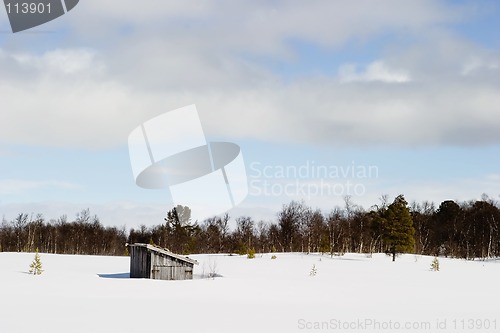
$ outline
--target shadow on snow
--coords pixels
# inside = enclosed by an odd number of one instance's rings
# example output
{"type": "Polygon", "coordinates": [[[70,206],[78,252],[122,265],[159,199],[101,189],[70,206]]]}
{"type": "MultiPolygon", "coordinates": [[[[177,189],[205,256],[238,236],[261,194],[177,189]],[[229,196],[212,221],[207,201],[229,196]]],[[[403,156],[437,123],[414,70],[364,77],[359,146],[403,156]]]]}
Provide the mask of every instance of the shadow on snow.
{"type": "Polygon", "coordinates": [[[121,273],[103,274],[96,274],[101,278],[118,279],[126,279],[130,278],[130,273],[128,272],[126,273],[121,273]]]}

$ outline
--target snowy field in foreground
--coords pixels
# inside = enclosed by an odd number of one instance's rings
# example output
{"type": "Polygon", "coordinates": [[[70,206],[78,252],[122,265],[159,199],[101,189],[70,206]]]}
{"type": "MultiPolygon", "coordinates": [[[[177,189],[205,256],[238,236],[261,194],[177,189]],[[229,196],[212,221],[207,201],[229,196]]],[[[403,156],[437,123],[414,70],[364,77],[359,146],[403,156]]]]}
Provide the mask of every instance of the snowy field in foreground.
{"type": "Polygon", "coordinates": [[[174,332],[384,332],[494,332],[500,330],[499,290],[500,274],[500,261],[469,261],[440,258],[441,272],[430,272],[432,257],[405,255],[399,256],[394,264],[385,254],[376,254],[371,258],[358,254],[348,254],[338,257],[298,254],[278,254],[274,261],[269,253],[250,260],[243,256],[207,255],[192,255],[201,264],[195,267],[195,279],[187,281],[159,281],[128,278],[129,257],[76,256],[40,254],[45,272],[40,276],[27,275],[28,267],[35,255],[22,253],[0,253],[0,333],[35,332],[60,333],[85,332],[146,332],[153,333],[174,332]],[[203,273],[208,274],[216,266],[217,273],[223,276],[214,279],[200,278],[203,273]],[[314,264],[317,270],[316,276],[309,276],[314,264]]]}

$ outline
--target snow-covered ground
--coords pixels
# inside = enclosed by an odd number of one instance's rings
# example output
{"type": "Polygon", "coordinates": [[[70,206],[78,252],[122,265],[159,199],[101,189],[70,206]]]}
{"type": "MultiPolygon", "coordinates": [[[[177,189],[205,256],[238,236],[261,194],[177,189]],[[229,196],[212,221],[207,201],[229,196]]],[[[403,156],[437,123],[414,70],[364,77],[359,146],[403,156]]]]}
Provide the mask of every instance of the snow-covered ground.
{"type": "Polygon", "coordinates": [[[440,258],[441,271],[430,272],[432,257],[403,255],[394,262],[385,254],[375,254],[372,258],[359,254],[349,254],[332,258],[315,254],[276,254],[277,259],[271,259],[271,254],[259,255],[253,260],[242,256],[212,255],[192,255],[201,264],[195,267],[195,279],[186,281],[159,281],[128,278],[129,257],[76,256],[40,254],[45,272],[40,276],[26,274],[35,254],[17,253],[0,253],[0,333],[45,332],[49,333],[134,332],[162,333],[167,332],[398,332],[494,332],[500,330],[500,311],[498,305],[500,298],[500,261],[470,261],[440,258]],[[200,277],[214,271],[223,276],[212,279],[200,277]],[[314,265],[316,276],[309,275],[314,265]]]}

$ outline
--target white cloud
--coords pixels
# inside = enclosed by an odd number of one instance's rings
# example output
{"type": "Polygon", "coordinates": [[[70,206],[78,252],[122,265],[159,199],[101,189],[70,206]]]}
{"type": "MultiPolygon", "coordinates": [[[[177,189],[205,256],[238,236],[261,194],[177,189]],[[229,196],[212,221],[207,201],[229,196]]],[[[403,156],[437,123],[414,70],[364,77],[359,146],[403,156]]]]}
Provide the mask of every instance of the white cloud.
{"type": "MultiPolygon", "coordinates": [[[[429,0],[419,1],[408,1],[386,0],[374,2],[367,0],[355,2],[336,0],[326,2],[322,0],[310,0],[306,4],[300,0],[254,1],[214,0],[210,1],[190,0],[179,2],[173,1],[147,0],[142,3],[140,11],[134,3],[115,2],[117,0],[104,0],[97,2],[89,2],[79,6],[78,11],[72,12],[71,23],[82,35],[105,38],[117,32],[126,25],[134,31],[148,33],[152,36],[160,35],[166,40],[176,40],[178,46],[185,47],[193,42],[203,47],[224,52],[230,50],[250,50],[254,52],[283,54],[288,38],[297,38],[317,42],[322,45],[337,46],[353,38],[365,39],[385,32],[390,29],[405,30],[415,32],[436,25],[460,20],[466,10],[461,6],[445,6],[443,3],[429,0]],[[92,25],[87,21],[92,17],[92,25]]],[[[133,32],[127,39],[134,38],[133,32]]]]}
{"type": "Polygon", "coordinates": [[[142,5],[139,12],[135,4],[105,0],[82,3],[63,20],[55,20],[54,25],[71,24],[73,42],[44,52],[0,50],[0,93],[2,117],[0,124],[0,141],[5,143],[94,148],[105,148],[125,144],[129,132],[143,121],[169,110],[196,103],[208,134],[274,141],[344,144],[408,145],[425,144],[469,145],[500,143],[500,120],[498,116],[500,70],[493,54],[446,31],[444,25],[461,19],[464,14],[463,7],[452,7],[436,1],[395,1],[352,3],[345,1],[280,1],[276,2],[260,1],[188,1],[167,3],[151,0],[142,5]],[[387,33],[402,34],[415,42],[398,46],[388,42],[384,54],[357,69],[346,65],[339,68],[339,76],[305,76],[287,81],[268,67],[250,60],[248,55],[262,55],[287,63],[296,56],[290,40],[301,40],[340,52],[347,42],[359,43],[387,33]],[[74,44],[89,45],[85,48],[74,48],[74,44]]]}
{"type": "Polygon", "coordinates": [[[94,71],[99,70],[102,65],[94,61],[95,52],[90,52],[86,50],[73,50],[57,50],[49,52],[44,55],[42,65],[46,65],[65,74],[77,74],[87,71],[94,71]]]}
{"type": "Polygon", "coordinates": [[[341,82],[354,82],[358,81],[363,82],[367,82],[378,81],[388,83],[402,83],[411,81],[411,79],[405,71],[389,69],[383,61],[376,61],[369,64],[364,72],[357,72],[357,65],[349,64],[341,66],[339,70],[339,78],[341,82]]]}
{"type": "Polygon", "coordinates": [[[97,215],[101,223],[106,226],[113,226],[131,228],[136,228],[143,224],[149,227],[163,223],[166,212],[164,204],[148,204],[133,202],[119,202],[91,203],[75,203],[59,201],[41,201],[39,202],[9,203],[2,204],[0,201],[1,218],[11,222],[19,213],[34,214],[42,214],[46,221],[55,220],[64,215],[68,216],[68,221],[73,221],[78,213],[87,208],[90,210],[91,215],[97,215]]]}
{"type": "MultiPolygon", "coordinates": [[[[320,209],[326,214],[336,206],[344,206],[344,196],[348,194],[352,195],[353,203],[367,209],[378,203],[381,195],[388,194],[391,200],[399,194],[404,193],[406,199],[410,202],[432,201],[438,205],[445,200],[455,200],[459,201],[480,200],[483,192],[495,200],[500,200],[500,193],[497,185],[500,178],[499,173],[471,178],[452,179],[448,181],[423,181],[407,182],[395,184],[392,180],[375,178],[369,179],[351,179],[351,184],[360,184],[364,187],[365,193],[361,195],[356,195],[353,185],[349,186],[351,193],[342,192],[342,187],[347,190],[347,179],[331,180],[322,180],[304,179],[297,183],[295,179],[269,179],[271,185],[278,194],[284,192],[284,186],[289,186],[290,195],[257,194],[252,192],[243,203],[229,212],[231,223],[234,228],[234,219],[239,216],[252,216],[255,220],[276,221],[276,214],[281,209],[282,205],[291,201],[304,199],[307,204],[320,209]],[[337,185],[337,194],[331,194],[333,185],[337,185]]],[[[97,215],[105,226],[116,226],[137,227],[143,224],[149,227],[162,223],[167,209],[165,203],[124,201],[96,202],[81,202],[77,203],[60,201],[41,201],[36,202],[10,203],[0,203],[0,216],[9,221],[15,218],[18,213],[36,214],[41,213],[47,220],[56,219],[63,215],[67,215],[70,222],[83,209],[89,208],[91,213],[97,215]]],[[[26,190],[48,185],[46,181],[44,184],[18,181],[10,183],[18,188],[23,185],[26,190]]],[[[50,184],[50,186],[67,186],[72,189],[74,184],[50,184]]],[[[0,186],[0,195],[5,187],[5,180],[0,186]]]]}
{"type": "Polygon", "coordinates": [[[69,182],[57,181],[32,181],[28,180],[6,179],[0,179],[0,195],[8,195],[20,193],[33,190],[46,189],[50,188],[69,189],[75,189],[80,188],[80,186],[69,182]]]}
{"type": "Polygon", "coordinates": [[[491,56],[482,58],[473,56],[465,62],[462,69],[461,74],[465,76],[477,73],[481,71],[488,71],[495,72],[500,66],[500,62],[498,59],[500,52],[495,53],[497,54],[491,54],[491,56]]]}
{"type": "MultiPolygon", "coordinates": [[[[497,182],[497,183],[500,182],[500,174],[490,174],[486,175],[486,181],[490,183],[497,182]]],[[[499,193],[500,191],[500,190],[498,191],[499,193]]],[[[499,194],[500,196],[500,193],[499,194]]]]}
{"type": "Polygon", "coordinates": [[[500,192],[498,188],[498,182],[493,182],[487,177],[477,177],[473,178],[463,178],[445,182],[435,181],[421,181],[418,183],[412,183],[403,185],[398,185],[393,188],[385,188],[385,193],[390,193],[391,196],[394,197],[403,192],[408,201],[415,201],[419,202],[428,201],[436,203],[437,207],[442,201],[449,200],[453,200],[459,202],[467,202],[471,200],[480,200],[484,193],[494,200],[498,200],[500,196],[500,192]]]}
{"type": "Polygon", "coordinates": [[[89,72],[94,73],[98,73],[103,70],[104,64],[96,60],[96,52],[85,49],[57,49],[48,51],[41,55],[38,55],[26,52],[10,53],[3,51],[0,54],[4,58],[10,58],[15,62],[15,66],[21,69],[30,71],[34,74],[57,75],[58,74],[76,74],[81,75],[89,72]]]}

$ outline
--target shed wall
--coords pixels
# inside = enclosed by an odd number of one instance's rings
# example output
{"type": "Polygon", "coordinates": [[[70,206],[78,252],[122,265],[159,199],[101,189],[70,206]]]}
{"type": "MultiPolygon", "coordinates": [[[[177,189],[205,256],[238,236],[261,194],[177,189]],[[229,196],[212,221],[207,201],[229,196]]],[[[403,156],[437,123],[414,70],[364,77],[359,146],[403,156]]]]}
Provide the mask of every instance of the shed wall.
{"type": "Polygon", "coordinates": [[[155,279],[170,280],[177,280],[192,279],[193,275],[193,265],[179,260],[175,258],[170,257],[155,253],[151,253],[151,265],[152,269],[151,274],[151,278],[155,279]]]}
{"type": "Polygon", "coordinates": [[[130,278],[150,278],[151,268],[151,257],[149,252],[146,248],[134,246],[131,247],[130,256],[131,259],[130,264],[130,278]]]}
{"type": "Polygon", "coordinates": [[[154,251],[143,246],[130,246],[130,278],[146,278],[166,280],[176,280],[193,279],[193,268],[194,264],[163,253],[154,251]]]}

